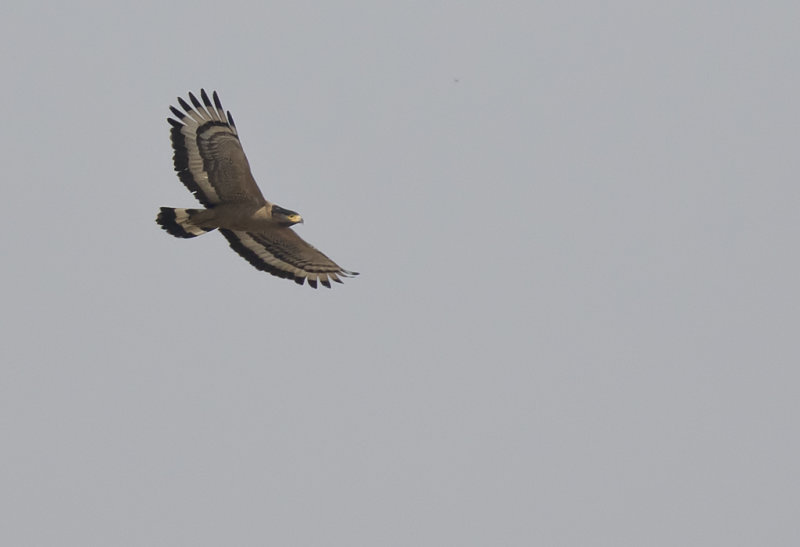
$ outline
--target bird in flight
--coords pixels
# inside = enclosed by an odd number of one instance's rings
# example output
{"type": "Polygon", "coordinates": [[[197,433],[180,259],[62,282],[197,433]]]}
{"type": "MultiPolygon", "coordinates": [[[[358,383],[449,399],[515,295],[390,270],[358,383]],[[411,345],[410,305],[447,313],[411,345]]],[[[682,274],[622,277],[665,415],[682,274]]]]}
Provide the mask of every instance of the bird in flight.
{"type": "Polygon", "coordinates": [[[183,110],[170,106],[175,118],[166,118],[171,126],[174,168],[179,178],[206,209],[194,209],[162,207],[155,221],[168,233],[179,238],[192,238],[217,229],[228,240],[230,247],[258,269],[279,277],[293,280],[301,286],[306,280],[313,289],[319,283],[330,289],[331,281],[342,283],[340,277],[351,277],[359,274],[342,268],[295,233],[291,226],[304,221],[299,214],[267,201],[263,196],[252,174],[231,114],[223,109],[216,90],[212,93],[213,101],[202,88],[199,100],[191,91],[188,95],[191,105],[181,98],[176,99],[183,110]]]}

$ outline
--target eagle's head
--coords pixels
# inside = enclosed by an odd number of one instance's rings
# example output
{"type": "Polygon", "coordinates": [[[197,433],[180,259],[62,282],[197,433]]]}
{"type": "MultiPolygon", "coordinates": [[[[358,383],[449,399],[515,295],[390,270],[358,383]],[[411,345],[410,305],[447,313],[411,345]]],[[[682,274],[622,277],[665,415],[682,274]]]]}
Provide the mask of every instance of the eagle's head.
{"type": "Polygon", "coordinates": [[[290,226],[299,223],[303,223],[303,219],[299,213],[281,207],[273,204],[272,209],[272,217],[274,221],[283,226],[290,226]]]}

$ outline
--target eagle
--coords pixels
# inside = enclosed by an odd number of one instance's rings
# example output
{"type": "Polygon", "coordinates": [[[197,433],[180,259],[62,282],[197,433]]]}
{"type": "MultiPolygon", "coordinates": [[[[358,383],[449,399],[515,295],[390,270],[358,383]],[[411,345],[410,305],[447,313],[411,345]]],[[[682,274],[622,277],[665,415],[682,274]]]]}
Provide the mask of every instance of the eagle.
{"type": "Polygon", "coordinates": [[[231,113],[224,110],[216,90],[212,93],[213,101],[202,88],[199,100],[192,92],[188,93],[190,104],[179,96],[177,100],[183,111],[170,105],[173,117],[166,118],[171,126],[174,168],[179,178],[206,209],[161,207],[156,222],[168,233],[179,238],[192,238],[217,229],[227,240],[231,248],[256,268],[281,278],[290,279],[301,285],[306,281],[315,289],[318,283],[330,289],[332,281],[342,284],[341,277],[352,277],[359,274],[344,269],[299,236],[291,227],[304,221],[300,214],[267,201],[263,196],[252,174],[231,113]]]}

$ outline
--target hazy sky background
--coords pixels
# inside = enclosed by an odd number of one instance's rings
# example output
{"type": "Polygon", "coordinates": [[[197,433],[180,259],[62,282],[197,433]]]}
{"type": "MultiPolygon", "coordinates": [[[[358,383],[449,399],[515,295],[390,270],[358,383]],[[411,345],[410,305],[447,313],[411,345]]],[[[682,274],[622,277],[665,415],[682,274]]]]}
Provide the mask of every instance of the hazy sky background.
{"type": "Polygon", "coordinates": [[[0,428],[0,544],[19,546],[509,546],[800,545],[798,206],[800,202],[800,5],[796,1],[256,2],[12,2],[0,13],[3,189],[0,428]],[[186,241],[167,236],[154,222],[158,207],[197,205],[172,171],[167,106],[198,88],[216,89],[234,117],[256,178],[267,198],[306,217],[298,233],[360,277],[330,290],[304,288],[254,270],[217,233],[186,241]]]}

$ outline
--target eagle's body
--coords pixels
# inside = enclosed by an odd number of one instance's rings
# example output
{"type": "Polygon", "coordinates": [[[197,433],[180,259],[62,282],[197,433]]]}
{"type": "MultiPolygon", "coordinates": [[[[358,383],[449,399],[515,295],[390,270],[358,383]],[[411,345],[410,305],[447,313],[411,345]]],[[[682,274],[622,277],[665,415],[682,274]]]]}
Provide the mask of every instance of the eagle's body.
{"type": "Polygon", "coordinates": [[[193,107],[179,97],[178,102],[185,112],[169,107],[178,120],[170,118],[174,165],[179,177],[206,209],[183,209],[162,207],[156,220],[163,229],[176,237],[191,238],[219,228],[233,249],[257,268],[277,276],[292,279],[301,285],[308,279],[308,284],[316,289],[318,283],[330,288],[330,281],[341,282],[339,276],[348,277],[358,274],[343,269],[296,234],[289,226],[303,221],[300,215],[269,202],[262,195],[253,177],[230,112],[225,113],[216,92],[213,93],[213,104],[204,90],[200,90],[202,103],[190,92],[189,97],[193,107]]]}

